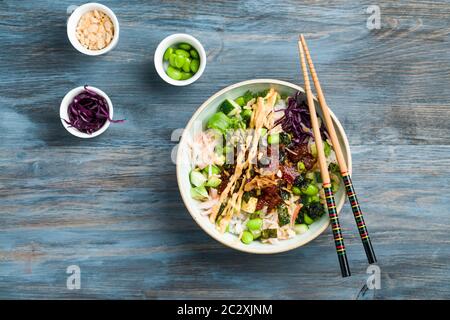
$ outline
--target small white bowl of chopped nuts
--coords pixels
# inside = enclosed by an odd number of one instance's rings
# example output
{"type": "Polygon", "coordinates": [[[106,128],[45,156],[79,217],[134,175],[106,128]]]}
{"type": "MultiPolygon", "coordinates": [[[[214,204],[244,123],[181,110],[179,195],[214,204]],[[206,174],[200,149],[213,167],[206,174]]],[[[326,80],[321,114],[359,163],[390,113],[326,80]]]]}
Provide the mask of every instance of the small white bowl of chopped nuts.
{"type": "Polygon", "coordinates": [[[87,3],[76,8],[71,14],[67,23],[67,34],[70,42],[78,51],[87,55],[95,56],[107,53],[117,45],[119,38],[119,23],[115,14],[107,7],[98,3],[87,3]]]}

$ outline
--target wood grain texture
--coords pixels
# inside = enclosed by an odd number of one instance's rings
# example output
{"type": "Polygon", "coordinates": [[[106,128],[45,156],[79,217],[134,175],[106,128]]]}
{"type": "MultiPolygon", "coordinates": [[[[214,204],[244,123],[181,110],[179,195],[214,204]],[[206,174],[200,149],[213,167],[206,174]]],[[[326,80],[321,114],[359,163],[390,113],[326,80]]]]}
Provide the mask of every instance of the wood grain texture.
{"type": "Polygon", "coordinates": [[[65,29],[66,9],[74,1],[2,1],[0,8],[0,298],[168,298],[383,299],[450,298],[450,224],[448,191],[450,174],[450,104],[449,1],[379,1],[375,3],[348,1],[122,1],[101,1],[115,11],[122,27],[119,46],[106,56],[88,57],[77,53],[68,42],[65,29]],[[231,250],[209,238],[191,219],[180,198],[170,154],[175,144],[170,138],[173,130],[184,126],[198,106],[217,90],[238,81],[255,78],[273,78],[301,83],[295,39],[301,31],[305,34],[329,105],[343,123],[350,141],[354,162],[353,178],[382,272],[382,290],[364,290],[367,264],[349,206],[344,207],[341,220],[353,276],[347,279],[340,278],[330,230],[302,249],[271,256],[253,256],[231,250]],[[115,117],[128,119],[126,123],[113,125],[100,137],[87,141],[72,137],[63,129],[58,118],[60,101],[67,91],[86,82],[107,92],[114,104],[115,117]],[[175,32],[188,32],[199,38],[207,50],[208,61],[205,73],[198,82],[185,88],[170,87],[161,81],[153,68],[153,53],[160,40],[175,32]],[[79,265],[82,273],[82,289],[66,290],[66,267],[73,264],[79,265]],[[381,7],[382,29],[367,30],[365,9],[373,3],[381,7]]]}

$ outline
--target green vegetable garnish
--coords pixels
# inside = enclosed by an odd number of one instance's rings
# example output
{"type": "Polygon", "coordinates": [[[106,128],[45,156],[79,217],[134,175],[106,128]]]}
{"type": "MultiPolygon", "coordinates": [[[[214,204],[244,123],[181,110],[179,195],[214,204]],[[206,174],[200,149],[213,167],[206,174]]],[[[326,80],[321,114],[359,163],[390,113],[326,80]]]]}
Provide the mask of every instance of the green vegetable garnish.
{"type": "Polygon", "coordinates": [[[206,184],[207,187],[217,188],[221,183],[222,181],[221,179],[215,176],[213,176],[209,178],[206,184]]]}
{"type": "MultiPolygon", "coordinates": [[[[179,48],[185,50],[189,50],[191,49],[191,45],[190,45],[186,43],[182,43],[178,45],[179,48]]],[[[193,51],[195,51],[194,49],[193,51]]]]}
{"type": "Polygon", "coordinates": [[[314,221],[314,220],[310,218],[307,214],[304,214],[304,219],[305,223],[309,225],[313,223],[314,221]]]}
{"type": "Polygon", "coordinates": [[[263,220],[260,218],[253,218],[255,219],[251,219],[247,222],[247,226],[249,230],[260,230],[263,224],[263,220]]]}
{"type": "Polygon", "coordinates": [[[198,171],[192,170],[190,173],[190,183],[196,187],[203,186],[207,180],[207,179],[205,176],[205,175],[198,171]]]}
{"type": "Polygon", "coordinates": [[[331,151],[331,146],[327,143],[329,142],[325,141],[323,143],[324,149],[324,153],[327,158],[330,155],[331,151]]]}
{"type": "Polygon", "coordinates": [[[301,192],[307,195],[312,196],[316,195],[319,191],[318,187],[315,184],[311,183],[305,188],[304,188],[300,191],[303,191],[301,192]]]}
{"type": "Polygon", "coordinates": [[[235,98],[235,101],[238,105],[242,107],[243,106],[246,104],[245,101],[244,97],[242,95],[240,98],[239,96],[236,100],[235,98]]]}
{"type": "Polygon", "coordinates": [[[175,50],[171,47],[169,47],[165,52],[163,58],[166,61],[168,61],[170,56],[174,51],[175,50]]]}
{"type": "Polygon", "coordinates": [[[241,108],[239,104],[236,102],[230,99],[227,99],[223,101],[219,108],[219,110],[228,116],[231,116],[236,114],[240,112],[241,108]]]}
{"type": "Polygon", "coordinates": [[[208,199],[208,194],[206,188],[203,186],[198,186],[200,187],[195,187],[191,188],[191,192],[190,190],[191,196],[192,198],[198,200],[203,201],[207,199],[208,199]]]}
{"type": "Polygon", "coordinates": [[[309,228],[306,224],[295,224],[294,229],[297,234],[302,234],[307,232],[309,228]]]}
{"type": "Polygon", "coordinates": [[[212,129],[216,129],[220,131],[220,132],[224,134],[231,124],[231,119],[228,117],[222,112],[217,112],[210,118],[207,124],[207,127],[212,129]]]}
{"type": "Polygon", "coordinates": [[[253,235],[252,233],[248,231],[244,231],[242,235],[241,240],[244,244],[249,244],[254,240],[253,235]]]}
{"type": "Polygon", "coordinates": [[[296,186],[293,186],[292,188],[292,192],[296,195],[301,195],[301,193],[302,193],[300,188],[296,186]]]}
{"type": "Polygon", "coordinates": [[[221,173],[221,169],[218,166],[214,165],[209,165],[202,170],[202,171],[205,175],[209,177],[209,176],[214,175],[218,175],[221,173]]]}

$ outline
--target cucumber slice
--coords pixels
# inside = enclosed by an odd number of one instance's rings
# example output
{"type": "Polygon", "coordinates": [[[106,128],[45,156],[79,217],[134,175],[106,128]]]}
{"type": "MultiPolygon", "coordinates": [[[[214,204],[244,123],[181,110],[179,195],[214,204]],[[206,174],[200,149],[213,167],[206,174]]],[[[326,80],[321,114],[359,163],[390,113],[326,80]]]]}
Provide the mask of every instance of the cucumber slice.
{"type": "MultiPolygon", "coordinates": [[[[209,177],[211,175],[219,175],[221,173],[221,169],[218,166],[214,165],[208,165],[208,166],[204,168],[202,172],[207,176],[209,177]]],[[[222,151],[221,154],[223,153],[222,151]]]]}
{"type": "Polygon", "coordinates": [[[304,214],[304,220],[307,225],[309,225],[313,223],[315,221],[306,214],[304,214]]]}
{"type": "Polygon", "coordinates": [[[250,230],[251,234],[252,232],[253,238],[254,240],[258,239],[261,235],[262,231],[261,233],[261,230],[250,230]]]}
{"type": "Polygon", "coordinates": [[[207,180],[207,179],[202,173],[198,171],[192,170],[190,174],[190,180],[191,184],[197,187],[203,186],[207,180]]]}
{"type": "Polygon", "coordinates": [[[206,184],[207,187],[210,187],[215,188],[219,186],[221,184],[222,180],[219,178],[215,176],[213,176],[209,178],[206,184]]]}
{"type": "Polygon", "coordinates": [[[219,131],[223,134],[224,134],[231,124],[231,119],[226,115],[222,112],[218,112],[211,116],[209,120],[208,119],[207,127],[211,129],[215,129],[219,131]]]}
{"type": "Polygon", "coordinates": [[[218,110],[229,116],[235,115],[240,112],[241,108],[236,102],[230,99],[225,99],[227,100],[223,101],[218,110]]]}
{"type": "Polygon", "coordinates": [[[240,96],[242,97],[237,97],[239,98],[235,99],[235,101],[238,105],[242,107],[243,106],[245,105],[245,100],[243,96],[240,96]]]}
{"type": "Polygon", "coordinates": [[[198,186],[200,187],[195,187],[191,188],[190,193],[192,198],[196,200],[204,201],[204,200],[208,199],[208,194],[206,188],[203,186],[198,186]]]}
{"type": "Polygon", "coordinates": [[[294,230],[296,233],[297,234],[302,234],[307,232],[309,228],[306,224],[295,224],[294,229],[294,230]]]}

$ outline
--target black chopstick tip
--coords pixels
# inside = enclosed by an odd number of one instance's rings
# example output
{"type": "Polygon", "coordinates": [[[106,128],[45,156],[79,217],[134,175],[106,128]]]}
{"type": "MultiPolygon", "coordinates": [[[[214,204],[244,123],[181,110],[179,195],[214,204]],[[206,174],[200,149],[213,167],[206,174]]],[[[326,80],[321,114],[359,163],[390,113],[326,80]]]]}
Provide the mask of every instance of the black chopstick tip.
{"type": "Polygon", "coordinates": [[[350,277],[351,275],[350,269],[346,254],[344,254],[338,256],[341,272],[342,277],[350,277]]]}

